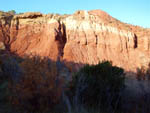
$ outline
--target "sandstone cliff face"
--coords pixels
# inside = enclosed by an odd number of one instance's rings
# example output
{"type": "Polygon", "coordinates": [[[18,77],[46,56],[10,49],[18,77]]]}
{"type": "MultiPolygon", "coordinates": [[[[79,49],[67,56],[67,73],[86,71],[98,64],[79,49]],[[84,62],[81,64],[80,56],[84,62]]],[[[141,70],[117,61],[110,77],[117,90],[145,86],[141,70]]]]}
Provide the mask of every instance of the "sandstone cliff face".
{"type": "Polygon", "coordinates": [[[59,58],[67,62],[72,62],[82,64],[95,64],[103,60],[110,60],[113,64],[124,68],[129,71],[129,70],[134,71],[139,67],[148,65],[150,61],[150,45],[150,30],[141,28],[141,27],[129,25],[121,22],[112,17],[106,13],[102,11],[98,10],[88,11],[78,11],[72,15],[61,16],[57,15],[44,15],[40,13],[27,13],[13,16],[5,16],[0,19],[0,41],[1,45],[5,45],[8,50],[21,56],[28,55],[33,55],[46,56],[55,61],[59,58]]]}
{"type": "Polygon", "coordinates": [[[51,18],[49,14],[49,16],[43,16],[42,14],[38,13],[24,13],[26,14],[18,15],[14,16],[10,22],[5,24],[4,25],[1,21],[1,26],[5,26],[0,28],[2,32],[0,38],[2,42],[4,42],[7,47],[8,45],[9,50],[13,53],[15,53],[21,56],[28,55],[32,55],[45,56],[49,57],[53,60],[56,60],[58,55],[60,55],[64,44],[63,40],[64,36],[63,25],[58,21],[53,19],[49,19],[51,18]],[[8,29],[5,33],[4,29],[5,30],[8,25],[8,29]],[[8,36],[7,37],[4,35],[8,34],[8,36]]]}
{"type": "Polygon", "coordinates": [[[148,34],[144,37],[138,37],[136,33],[128,26],[125,30],[125,25],[120,27],[115,23],[120,24],[121,24],[111,17],[103,12],[99,11],[91,11],[89,12],[84,11],[78,12],[76,12],[78,13],[67,18],[64,22],[66,26],[66,32],[67,42],[64,49],[64,53],[65,53],[63,58],[70,61],[74,61],[80,63],[80,62],[86,64],[84,63],[94,64],[98,63],[101,60],[109,60],[113,62],[113,64],[118,66],[123,67],[127,70],[134,70],[138,67],[144,66],[148,65],[150,59],[149,54],[149,40],[150,38],[148,34]]]}

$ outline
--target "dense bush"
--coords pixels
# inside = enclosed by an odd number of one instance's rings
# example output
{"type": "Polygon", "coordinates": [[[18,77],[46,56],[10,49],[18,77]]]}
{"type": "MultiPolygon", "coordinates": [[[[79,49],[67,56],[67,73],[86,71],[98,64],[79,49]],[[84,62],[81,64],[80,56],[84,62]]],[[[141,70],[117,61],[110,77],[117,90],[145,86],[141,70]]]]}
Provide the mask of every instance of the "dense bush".
{"type": "Polygon", "coordinates": [[[14,56],[7,54],[0,54],[0,113],[17,113],[24,112],[41,113],[45,113],[51,111],[55,105],[59,103],[61,95],[62,95],[62,80],[59,76],[59,75],[56,62],[54,62],[46,58],[34,57],[30,58],[30,57],[19,58],[21,57],[14,56]]]}
{"type": "Polygon", "coordinates": [[[11,106],[9,100],[9,98],[8,98],[10,94],[8,93],[10,93],[8,87],[8,78],[3,76],[0,76],[0,113],[6,113],[11,111],[11,106]]]}
{"type": "Polygon", "coordinates": [[[61,95],[62,90],[61,81],[57,76],[57,71],[56,64],[52,62],[47,59],[42,59],[38,57],[35,57],[31,58],[25,58],[24,61],[22,61],[20,65],[22,68],[24,72],[23,71],[23,75],[19,82],[15,83],[16,84],[11,84],[11,87],[14,95],[13,95],[11,99],[13,103],[15,108],[19,109],[19,111],[25,111],[35,113],[39,112],[44,113],[50,111],[48,110],[52,110],[53,106],[59,102],[61,95]]]}
{"type": "Polygon", "coordinates": [[[0,59],[4,59],[1,61],[1,66],[0,66],[2,71],[2,75],[5,76],[7,76],[11,78],[12,80],[17,82],[21,76],[22,75],[22,71],[21,67],[20,67],[18,62],[17,61],[14,57],[12,57],[5,55],[6,56],[1,56],[0,59]]]}
{"type": "Polygon", "coordinates": [[[124,87],[124,70],[118,67],[114,66],[109,62],[107,61],[105,61],[96,65],[87,65],[74,75],[73,80],[70,87],[74,96],[74,101],[78,104],[80,103],[92,106],[98,106],[101,108],[106,108],[110,110],[115,109],[118,105],[120,101],[120,97],[121,91],[124,87]]]}
{"type": "Polygon", "coordinates": [[[137,79],[139,84],[138,83],[139,91],[140,89],[142,93],[138,95],[138,99],[136,99],[136,103],[135,105],[136,107],[135,112],[138,113],[150,113],[150,87],[149,89],[150,83],[150,62],[148,66],[149,67],[146,67],[142,66],[141,68],[137,68],[136,79],[137,79]]]}
{"type": "Polygon", "coordinates": [[[0,113],[15,113],[15,111],[12,106],[10,99],[10,98],[12,95],[11,88],[10,90],[9,85],[13,80],[14,82],[15,83],[16,83],[18,79],[20,74],[21,74],[21,71],[19,67],[18,68],[18,64],[13,57],[11,58],[10,56],[6,55],[4,55],[0,54],[0,113]]]}
{"type": "MultiPolygon", "coordinates": [[[[63,65],[58,64],[61,62],[54,62],[46,58],[34,57],[31,58],[27,57],[23,58],[6,55],[0,55],[0,113],[23,113],[27,112],[31,113],[47,113],[52,112],[53,108],[60,112],[62,108],[66,112],[66,107],[61,99],[62,93],[62,81],[59,75],[64,71],[60,71],[63,65]],[[61,103],[60,109],[56,106],[61,103]]],[[[101,108],[106,108],[110,111],[115,108],[119,104],[120,100],[120,95],[121,91],[124,87],[124,82],[123,69],[114,66],[109,62],[103,62],[96,65],[87,65],[74,75],[70,85],[69,83],[70,88],[67,93],[65,92],[65,96],[70,96],[65,104],[69,101],[70,98],[74,100],[70,102],[72,110],[74,110],[72,104],[76,106],[80,106],[81,104],[86,105],[93,105],[97,106],[101,108]]]]}

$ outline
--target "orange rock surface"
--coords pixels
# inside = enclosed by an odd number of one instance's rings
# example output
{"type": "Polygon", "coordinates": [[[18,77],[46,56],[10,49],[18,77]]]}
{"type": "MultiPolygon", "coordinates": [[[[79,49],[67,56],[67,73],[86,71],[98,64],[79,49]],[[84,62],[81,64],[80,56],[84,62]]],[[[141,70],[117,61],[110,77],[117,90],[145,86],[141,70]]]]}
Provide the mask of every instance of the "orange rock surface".
{"type": "Polygon", "coordinates": [[[78,11],[71,15],[60,15],[50,14],[46,15],[39,13],[33,13],[33,12],[15,15],[0,16],[0,41],[1,45],[6,45],[2,48],[5,48],[13,53],[17,54],[21,56],[28,55],[34,55],[45,56],[55,61],[59,58],[67,62],[71,62],[79,64],[95,64],[103,60],[110,60],[115,65],[122,67],[128,71],[134,71],[142,66],[147,66],[150,62],[150,30],[137,26],[130,25],[122,22],[112,17],[104,11],[98,10],[93,10],[91,11],[78,11]]]}

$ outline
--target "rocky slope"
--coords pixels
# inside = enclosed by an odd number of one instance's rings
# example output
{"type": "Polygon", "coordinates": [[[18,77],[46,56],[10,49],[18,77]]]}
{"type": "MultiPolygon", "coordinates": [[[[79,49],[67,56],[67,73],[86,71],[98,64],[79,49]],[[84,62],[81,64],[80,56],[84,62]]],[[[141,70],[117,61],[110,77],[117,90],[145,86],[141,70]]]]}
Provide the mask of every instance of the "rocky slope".
{"type": "Polygon", "coordinates": [[[4,14],[0,16],[0,48],[9,50],[10,51],[21,56],[28,55],[34,55],[45,56],[55,61],[60,59],[66,62],[73,62],[79,64],[95,64],[102,60],[110,60],[115,65],[122,67],[128,71],[134,71],[138,68],[149,65],[150,59],[150,30],[142,28],[138,26],[135,26],[123,23],[104,12],[100,10],[93,10],[91,11],[78,11],[71,15],[63,15],[49,14],[45,15],[40,13],[33,13],[33,12],[15,15],[4,14]]]}

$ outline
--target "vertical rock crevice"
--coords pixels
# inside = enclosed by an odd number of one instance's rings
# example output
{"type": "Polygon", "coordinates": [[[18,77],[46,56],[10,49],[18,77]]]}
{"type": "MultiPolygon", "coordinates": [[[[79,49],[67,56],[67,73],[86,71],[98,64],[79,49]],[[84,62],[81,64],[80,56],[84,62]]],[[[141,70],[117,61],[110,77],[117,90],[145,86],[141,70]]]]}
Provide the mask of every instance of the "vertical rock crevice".
{"type": "Polygon", "coordinates": [[[63,58],[64,52],[64,48],[67,41],[66,34],[66,27],[64,23],[62,21],[62,24],[59,20],[59,25],[58,32],[56,29],[57,34],[56,37],[56,41],[58,41],[58,44],[59,54],[57,59],[61,60],[63,58]]]}
{"type": "Polygon", "coordinates": [[[136,34],[134,36],[134,48],[135,50],[138,46],[138,40],[136,34]]]}

